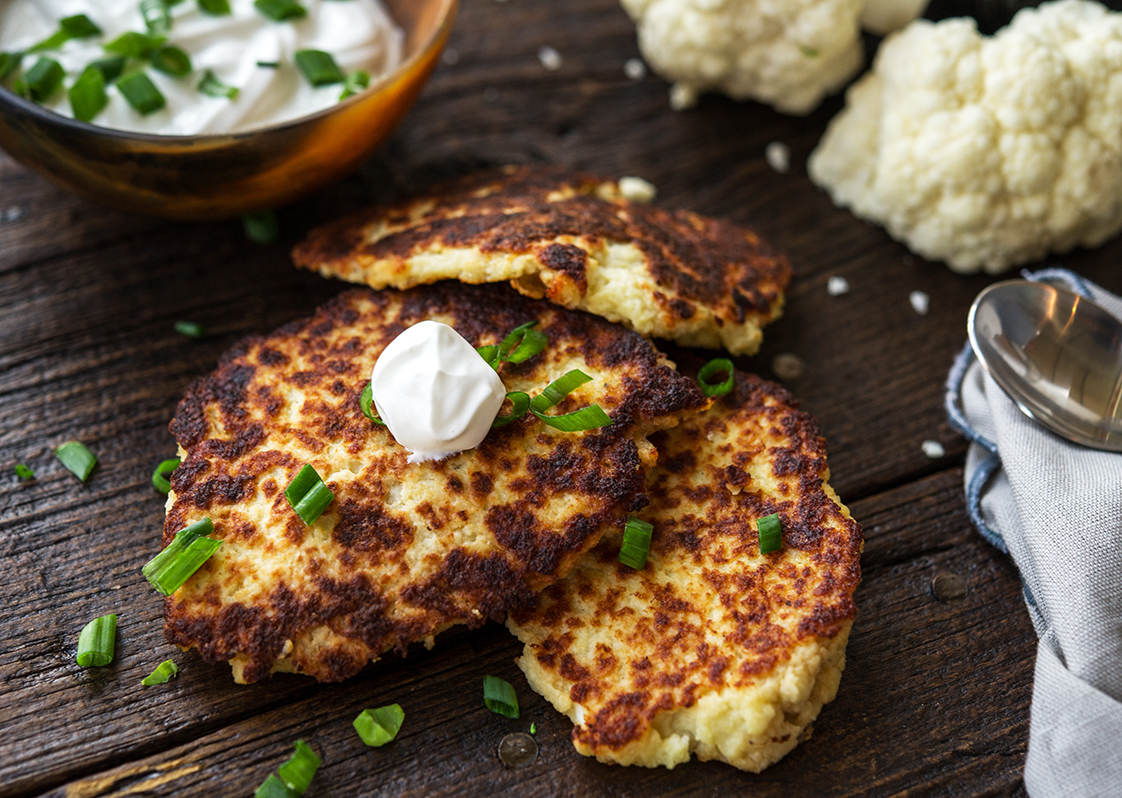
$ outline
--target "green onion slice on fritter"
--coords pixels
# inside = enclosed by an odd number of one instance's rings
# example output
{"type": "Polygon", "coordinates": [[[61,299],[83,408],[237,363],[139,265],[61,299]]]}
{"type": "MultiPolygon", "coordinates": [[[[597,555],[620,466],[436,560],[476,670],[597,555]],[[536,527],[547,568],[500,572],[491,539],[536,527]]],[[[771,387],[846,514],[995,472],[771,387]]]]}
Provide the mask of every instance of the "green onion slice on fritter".
{"type": "Polygon", "coordinates": [[[757,524],[759,536],[759,548],[761,554],[767,554],[779,550],[782,546],[782,532],[780,520],[778,514],[774,514],[758,519],[757,524]]]}
{"type": "Polygon", "coordinates": [[[641,571],[645,566],[649,551],[653,526],[649,523],[633,517],[629,517],[626,524],[622,543],[618,558],[619,562],[641,571]]]}
{"type": "Polygon", "coordinates": [[[285,496],[297,514],[307,525],[311,525],[317,520],[334,498],[333,492],[329,489],[313,466],[306,464],[285,490],[285,496]]]}
{"type": "Polygon", "coordinates": [[[181,459],[177,457],[161,461],[152,473],[151,481],[155,489],[161,493],[166,495],[171,491],[170,480],[170,476],[181,463],[181,459]]]}
{"type": "Polygon", "coordinates": [[[142,568],[142,574],[162,595],[169,596],[185,583],[221,545],[222,541],[208,537],[213,531],[213,523],[208,516],[178,532],[172,542],[142,568]]]}
{"type": "Polygon", "coordinates": [[[734,383],[734,367],[731,361],[725,358],[718,358],[710,361],[698,372],[697,380],[702,393],[710,398],[726,395],[732,390],[734,383]],[[720,374],[727,374],[726,378],[720,382],[711,382],[710,378],[720,374]]]}

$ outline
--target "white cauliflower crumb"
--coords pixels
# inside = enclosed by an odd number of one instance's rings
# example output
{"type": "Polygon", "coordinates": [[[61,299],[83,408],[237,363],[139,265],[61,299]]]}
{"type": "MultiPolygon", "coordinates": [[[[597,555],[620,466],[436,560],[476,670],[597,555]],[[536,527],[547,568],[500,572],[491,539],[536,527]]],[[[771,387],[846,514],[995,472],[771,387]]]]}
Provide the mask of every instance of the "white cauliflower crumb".
{"type": "Polygon", "coordinates": [[[926,440],[922,442],[922,451],[929,459],[938,459],[945,456],[945,449],[938,441],[930,440],[926,440]]]}
{"type": "Polygon", "coordinates": [[[772,372],[781,380],[787,381],[796,379],[805,373],[806,365],[804,361],[798,356],[792,353],[780,353],[775,356],[772,361],[772,372]]]}
{"type": "Polygon", "coordinates": [[[929,295],[922,291],[915,290],[909,293],[909,302],[916,313],[922,316],[928,314],[930,301],[929,295]]]}
{"type": "Polygon", "coordinates": [[[955,271],[993,273],[1078,246],[1096,247],[1122,230],[1122,17],[1089,0],[1061,0],[1018,12],[1011,24],[990,38],[979,35],[973,20],[962,18],[935,23],[919,20],[883,42],[872,71],[847,91],[847,106],[832,122],[807,165],[812,179],[858,216],[884,225],[889,233],[926,258],[945,261],[955,271]]]}
{"type": "Polygon", "coordinates": [[[621,195],[628,200],[641,203],[649,203],[654,200],[657,195],[657,189],[653,184],[640,177],[626,176],[618,179],[618,187],[621,195]]]}
{"type": "Polygon", "coordinates": [[[777,172],[783,174],[789,170],[790,162],[790,153],[789,149],[785,144],[776,141],[768,144],[765,150],[765,158],[769,165],[777,172]]]}
{"type": "Polygon", "coordinates": [[[827,292],[829,296],[839,296],[848,293],[850,289],[850,285],[847,279],[841,276],[830,276],[827,282],[827,292]]]}
{"type": "Polygon", "coordinates": [[[538,56],[539,60],[543,67],[550,71],[557,71],[562,65],[562,57],[558,51],[554,48],[549,46],[545,46],[539,49],[538,56]]]}
{"type": "Polygon", "coordinates": [[[696,105],[698,100],[698,92],[692,87],[686,84],[680,83],[676,83],[671,86],[669,97],[669,103],[672,110],[679,111],[685,110],[696,105]]]}
{"type": "Polygon", "coordinates": [[[842,87],[857,71],[864,61],[858,22],[865,0],[644,0],[621,0],[622,6],[637,23],[639,46],[647,63],[657,73],[694,93],[717,90],[737,99],[756,99],[790,114],[805,114],[814,109],[825,95],[842,87]]]}
{"type": "Polygon", "coordinates": [[[641,81],[646,75],[647,71],[645,63],[640,58],[631,58],[626,61],[624,65],[624,73],[631,81],[641,81]]]}

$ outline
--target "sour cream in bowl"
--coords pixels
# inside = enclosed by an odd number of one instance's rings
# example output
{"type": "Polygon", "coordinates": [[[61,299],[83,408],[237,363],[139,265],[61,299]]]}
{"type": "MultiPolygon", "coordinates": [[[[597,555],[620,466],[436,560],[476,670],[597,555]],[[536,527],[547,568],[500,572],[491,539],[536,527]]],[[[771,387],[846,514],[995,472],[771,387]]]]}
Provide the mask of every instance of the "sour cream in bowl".
{"type": "Polygon", "coordinates": [[[390,133],[414,101],[437,62],[453,21],[458,0],[215,0],[181,0],[165,4],[171,27],[161,34],[147,25],[141,6],[160,5],[149,0],[13,0],[0,6],[0,53],[7,53],[8,73],[0,81],[0,148],[65,188],[121,208],[181,219],[225,218],[283,205],[356,169],[390,133]],[[105,99],[95,114],[75,114],[74,87],[91,64],[105,60],[122,62],[116,74],[102,72],[105,99]],[[28,90],[28,75],[42,59],[57,63],[64,74],[44,96],[28,90]],[[97,30],[79,24],[82,35],[36,49],[63,29],[61,21],[83,15],[97,30]],[[161,99],[136,107],[120,83],[149,84],[161,99]],[[157,50],[172,47],[190,62],[186,70],[179,55],[169,61],[177,75],[157,67],[157,50]],[[276,20],[262,9],[298,8],[304,12],[276,20]],[[122,59],[118,39],[129,35],[129,57],[122,59]],[[228,4],[230,14],[206,13],[217,4],[228,4]],[[316,55],[310,71],[300,58],[309,52],[316,55]],[[322,55],[336,72],[324,79],[322,55]],[[132,46],[154,35],[146,50],[132,46]],[[13,54],[23,52],[17,67],[11,68],[13,54]]]}

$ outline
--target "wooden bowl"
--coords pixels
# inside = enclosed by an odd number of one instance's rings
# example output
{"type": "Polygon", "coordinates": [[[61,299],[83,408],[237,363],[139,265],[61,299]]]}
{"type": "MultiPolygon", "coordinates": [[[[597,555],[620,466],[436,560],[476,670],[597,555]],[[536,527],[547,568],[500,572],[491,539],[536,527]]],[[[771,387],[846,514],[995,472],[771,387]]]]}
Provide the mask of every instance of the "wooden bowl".
{"type": "Polygon", "coordinates": [[[404,59],[398,69],[361,93],[323,111],[283,123],[228,135],[166,136],[120,131],[87,124],[59,115],[0,87],[0,146],[16,159],[65,189],[120,209],[177,219],[222,219],[284,205],[354,171],[389,135],[415,101],[436,64],[454,21],[458,0],[384,0],[392,16],[405,32],[404,59]]]}

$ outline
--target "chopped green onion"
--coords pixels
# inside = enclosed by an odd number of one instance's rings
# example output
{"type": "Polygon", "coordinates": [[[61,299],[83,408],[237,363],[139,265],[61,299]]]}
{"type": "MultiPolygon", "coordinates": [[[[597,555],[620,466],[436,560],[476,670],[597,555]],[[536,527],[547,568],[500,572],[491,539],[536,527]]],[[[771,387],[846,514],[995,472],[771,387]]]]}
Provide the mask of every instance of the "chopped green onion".
{"type": "Polygon", "coordinates": [[[166,34],[170,31],[172,23],[169,4],[163,0],[141,0],[140,10],[146,26],[150,33],[158,35],[166,34]]]}
{"type": "Polygon", "coordinates": [[[180,48],[173,46],[164,46],[156,50],[152,57],[152,67],[157,70],[176,77],[181,77],[191,72],[192,66],[189,56],[180,48]]]}
{"type": "Polygon", "coordinates": [[[530,729],[530,734],[532,735],[536,734],[536,723],[532,723],[530,729]]]}
{"type": "Polygon", "coordinates": [[[265,68],[279,68],[280,63],[276,61],[257,61],[256,63],[258,67],[265,68]]]}
{"type": "Polygon", "coordinates": [[[169,478],[170,476],[181,463],[181,459],[177,457],[168,459],[160,462],[152,474],[151,479],[154,488],[165,495],[169,493],[171,488],[169,478]]]}
{"type": "Polygon", "coordinates": [[[97,116],[108,103],[108,98],[105,88],[106,84],[104,74],[94,64],[85,68],[80,76],[70,88],[68,94],[74,118],[84,122],[89,122],[97,116]]]}
{"type": "Polygon", "coordinates": [[[489,345],[476,348],[476,350],[489,366],[493,368],[497,368],[499,361],[498,353],[499,349],[498,345],[489,345]]]}
{"type": "Polygon", "coordinates": [[[697,376],[699,387],[704,395],[711,398],[728,394],[732,390],[734,383],[734,368],[732,362],[725,358],[718,358],[712,360],[700,369],[697,376]],[[726,372],[727,376],[721,383],[709,383],[709,377],[726,372]]]}
{"type": "Polygon", "coordinates": [[[92,67],[98,69],[102,74],[106,85],[115,81],[123,71],[128,60],[123,56],[116,56],[97,60],[91,63],[87,68],[92,67]]]}
{"type": "Polygon", "coordinates": [[[508,718],[518,719],[519,715],[519,707],[517,695],[511,684],[499,678],[487,675],[483,678],[484,694],[484,701],[487,708],[496,713],[508,718]]]}
{"type": "Polygon", "coordinates": [[[360,397],[360,409],[365,417],[379,425],[385,426],[385,423],[374,413],[372,393],[372,385],[368,380],[360,397]]]}
{"type": "Polygon", "coordinates": [[[275,21],[283,21],[296,18],[303,18],[307,13],[306,9],[294,0],[254,0],[254,6],[259,12],[275,21]]]}
{"type": "Polygon", "coordinates": [[[166,100],[149,78],[143,71],[134,71],[119,78],[116,85],[121,93],[133,108],[144,116],[159,110],[165,106],[166,100]]]}
{"type": "Polygon", "coordinates": [[[313,779],[322,761],[309,746],[302,740],[298,740],[294,744],[295,752],[287,761],[278,768],[278,774],[280,778],[288,788],[301,795],[305,792],[313,779]]]}
{"type": "Polygon", "coordinates": [[[205,330],[200,324],[193,322],[183,320],[175,322],[174,327],[176,332],[187,337],[199,340],[205,338],[206,334],[205,330]]]}
{"type": "Polygon", "coordinates": [[[2,80],[19,67],[22,61],[23,53],[19,52],[8,53],[6,52],[0,52],[0,80],[2,80]]]}
{"type": "Polygon", "coordinates": [[[404,712],[398,703],[374,709],[366,709],[354,719],[353,725],[359,737],[368,747],[380,747],[395,739],[402,725],[404,718],[404,712]]]}
{"type": "Polygon", "coordinates": [[[236,99],[240,90],[221,81],[210,69],[206,70],[197,87],[199,92],[208,96],[215,97],[224,97],[231,100],[236,99]]]}
{"type": "Polygon", "coordinates": [[[492,428],[496,428],[504,426],[523,417],[529,409],[530,405],[530,398],[527,393],[519,391],[509,392],[505,395],[512,403],[513,407],[511,413],[505,416],[499,415],[492,422],[492,428]]]}
{"type": "Polygon", "coordinates": [[[565,397],[579,386],[591,381],[592,378],[580,370],[574,369],[552,382],[537,396],[531,401],[531,411],[542,412],[553,407],[562,401],[565,397]]]}
{"type": "Polygon", "coordinates": [[[82,482],[86,481],[97,462],[97,458],[88,448],[78,441],[69,441],[59,446],[54,452],[56,458],[82,482]]]}
{"type": "Polygon", "coordinates": [[[170,659],[163,662],[148,676],[141,681],[142,686],[150,686],[162,684],[166,684],[172,677],[178,674],[179,670],[177,665],[170,659]]]}
{"type": "Polygon", "coordinates": [[[45,57],[40,57],[38,61],[16,82],[14,88],[17,93],[26,98],[38,102],[46,102],[61,84],[65,74],[61,65],[55,60],[45,57]]]}
{"type": "Polygon", "coordinates": [[[46,39],[32,46],[28,51],[32,53],[50,49],[56,49],[69,40],[79,38],[85,38],[99,34],[103,31],[84,14],[80,14],[60,19],[60,29],[46,39]]]}
{"type": "Polygon", "coordinates": [[[157,48],[161,46],[166,40],[166,36],[132,32],[126,32],[102,47],[105,50],[129,58],[150,58],[157,48]]]}
{"type": "Polygon", "coordinates": [[[14,468],[15,473],[20,480],[28,480],[36,478],[33,470],[24,464],[16,464],[14,468]]]}
{"type": "Polygon", "coordinates": [[[142,568],[142,574],[162,595],[169,596],[185,583],[220,546],[222,541],[206,537],[213,532],[213,524],[210,518],[203,519],[179,531],[171,543],[142,568]]]}
{"type": "Polygon", "coordinates": [[[548,344],[548,335],[533,329],[539,322],[535,320],[517,327],[509,333],[499,345],[499,359],[514,363],[520,363],[541,352],[548,344]]]}
{"type": "Polygon", "coordinates": [[[78,665],[82,667],[98,667],[108,665],[114,659],[117,622],[117,614],[108,614],[88,623],[82,630],[79,637],[76,660],[78,665]]]}
{"type": "Polygon", "coordinates": [[[299,798],[300,794],[289,788],[276,774],[271,774],[261,786],[257,790],[254,794],[254,798],[299,798]]]}
{"type": "Polygon", "coordinates": [[[228,0],[197,0],[199,8],[204,12],[210,15],[218,16],[231,14],[231,8],[228,0]]]}
{"type": "Polygon", "coordinates": [[[586,431],[609,426],[614,422],[609,415],[597,404],[593,404],[572,412],[558,416],[550,416],[531,408],[531,412],[543,423],[560,431],[571,432],[586,431]]]}
{"type": "Polygon", "coordinates": [[[366,71],[358,70],[347,77],[344,83],[344,88],[340,95],[339,100],[341,101],[361,92],[369,86],[370,76],[366,71]]]}
{"type": "Polygon", "coordinates": [[[317,520],[334,498],[333,492],[329,489],[313,466],[306,464],[285,490],[285,495],[290,504],[305,524],[310,525],[317,520]]]}
{"type": "Polygon", "coordinates": [[[618,558],[619,562],[641,571],[644,567],[648,556],[653,528],[651,524],[633,517],[629,517],[626,523],[623,540],[618,558]]]}
{"type": "Polygon", "coordinates": [[[345,82],[345,76],[339,68],[331,55],[323,51],[306,49],[295,51],[295,61],[297,66],[313,86],[327,85],[345,82]]]}
{"type": "Polygon", "coordinates": [[[774,514],[758,519],[757,524],[759,536],[759,544],[760,554],[767,554],[782,549],[782,533],[780,521],[778,514],[774,514]]]}
{"type": "Polygon", "coordinates": [[[251,240],[260,244],[269,244],[275,242],[279,236],[279,222],[274,211],[270,210],[265,210],[245,215],[242,218],[245,234],[251,240]]]}
{"type": "Polygon", "coordinates": [[[799,48],[803,55],[809,58],[817,58],[820,54],[820,50],[803,45],[799,45],[799,48]]]}

